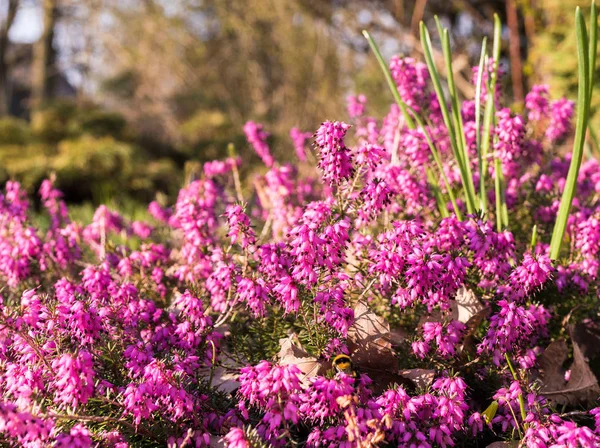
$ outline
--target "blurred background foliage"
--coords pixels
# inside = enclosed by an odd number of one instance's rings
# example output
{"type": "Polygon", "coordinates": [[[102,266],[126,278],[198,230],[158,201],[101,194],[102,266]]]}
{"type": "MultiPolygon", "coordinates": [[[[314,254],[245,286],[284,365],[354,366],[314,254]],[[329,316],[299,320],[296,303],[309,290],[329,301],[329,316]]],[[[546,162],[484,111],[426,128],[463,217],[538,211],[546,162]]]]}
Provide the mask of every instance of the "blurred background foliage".
{"type": "Polygon", "coordinates": [[[345,96],[362,92],[369,97],[369,114],[385,114],[391,98],[360,30],[368,28],[379,42],[386,57],[398,53],[421,58],[417,30],[420,19],[431,24],[436,13],[452,31],[455,79],[463,96],[472,97],[471,67],[478,58],[482,36],[491,34],[492,14],[499,13],[505,26],[503,34],[503,62],[507,69],[506,86],[515,109],[522,107],[524,94],[532,83],[550,83],[553,96],[575,97],[577,81],[573,12],[578,0],[243,0],[0,0],[0,182],[14,178],[33,191],[53,171],[70,202],[105,201],[118,197],[147,203],[158,193],[172,197],[183,182],[184,174],[201,162],[227,156],[227,144],[233,141],[248,171],[259,163],[242,136],[242,124],[251,119],[264,123],[270,133],[273,152],[281,161],[289,161],[291,144],[288,133],[291,126],[313,132],[324,119],[345,119],[345,96]]]}

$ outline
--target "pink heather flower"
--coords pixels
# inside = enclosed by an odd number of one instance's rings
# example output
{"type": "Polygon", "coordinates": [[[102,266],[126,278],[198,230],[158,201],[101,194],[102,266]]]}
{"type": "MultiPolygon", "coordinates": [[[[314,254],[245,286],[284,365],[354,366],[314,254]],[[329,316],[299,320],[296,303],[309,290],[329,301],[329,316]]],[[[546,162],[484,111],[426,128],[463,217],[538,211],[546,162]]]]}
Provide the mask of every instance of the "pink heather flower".
{"type": "Polygon", "coordinates": [[[422,130],[418,129],[413,130],[409,129],[403,132],[400,138],[400,148],[401,158],[406,158],[410,167],[421,168],[429,163],[430,149],[422,130]]]}
{"type": "Polygon", "coordinates": [[[529,253],[525,254],[522,263],[511,272],[509,280],[507,284],[500,287],[498,291],[514,301],[520,301],[530,296],[536,291],[540,289],[551,277],[554,271],[552,263],[548,256],[543,255],[533,256],[529,253]]]}
{"type": "Polygon", "coordinates": [[[43,181],[39,191],[44,206],[49,212],[51,219],[51,229],[55,229],[64,224],[68,224],[69,220],[67,207],[65,203],[62,199],[63,195],[59,190],[55,189],[52,180],[47,179],[43,181]]]}
{"type": "Polygon", "coordinates": [[[226,448],[250,448],[250,444],[246,438],[244,431],[240,428],[236,427],[232,427],[224,438],[226,443],[226,448]]]}
{"type": "Polygon", "coordinates": [[[485,423],[486,423],[482,415],[478,412],[474,412],[468,419],[468,424],[471,429],[471,433],[473,437],[476,437],[478,433],[482,432],[485,423]]]}
{"type": "MultiPolygon", "coordinates": [[[[446,358],[452,356],[456,353],[456,347],[462,338],[462,334],[466,328],[464,324],[458,321],[451,321],[447,326],[443,326],[440,322],[428,322],[423,325],[423,339],[428,345],[432,342],[435,342],[437,346],[437,351],[441,357],[446,358]]],[[[423,346],[419,346],[420,345],[413,345],[413,349],[416,348],[415,352],[420,358],[427,354],[423,346]]]]}
{"type": "Polygon", "coordinates": [[[81,404],[85,404],[93,394],[95,373],[93,367],[93,362],[91,354],[86,351],[80,351],[76,356],[65,354],[52,361],[52,367],[56,372],[56,379],[54,383],[55,395],[55,401],[60,407],[65,406],[76,408],[81,404]]]}
{"type": "Polygon", "coordinates": [[[365,108],[367,101],[366,95],[361,94],[357,96],[352,95],[347,97],[347,111],[350,118],[354,119],[359,118],[363,116],[365,112],[365,108]]]}
{"type": "Polygon", "coordinates": [[[574,111],[574,103],[571,101],[564,98],[557,100],[551,102],[550,109],[550,119],[545,136],[552,142],[557,142],[565,138],[570,131],[571,127],[571,121],[574,111]]]}
{"type": "Polygon", "coordinates": [[[423,341],[416,341],[412,343],[412,349],[415,355],[420,358],[423,359],[428,355],[431,349],[430,345],[427,342],[423,341]]]}
{"type": "MultiPolygon", "coordinates": [[[[264,413],[261,422],[262,429],[267,439],[273,441],[280,440],[284,421],[295,424],[299,422],[299,399],[298,394],[301,390],[300,385],[300,376],[301,372],[296,365],[275,366],[266,361],[261,361],[258,365],[241,368],[239,379],[240,384],[239,393],[242,398],[248,401],[250,405],[260,408],[264,413]]],[[[243,410],[244,408],[243,401],[241,404],[243,410]]]]}
{"type": "Polygon", "coordinates": [[[547,116],[549,109],[549,103],[548,99],[549,91],[549,86],[545,84],[543,85],[534,85],[526,96],[525,101],[525,107],[528,112],[528,121],[538,121],[547,116]]]}
{"type": "Polygon", "coordinates": [[[312,133],[308,132],[303,132],[298,129],[294,127],[290,129],[290,136],[293,142],[293,145],[297,156],[300,161],[305,162],[306,160],[306,153],[307,141],[312,137],[312,133]]]}
{"type": "Polygon", "coordinates": [[[358,149],[356,153],[355,162],[358,167],[363,166],[369,172],[373,172],[377,167],[381,163],[388,160],[388,157],[384,148],[380,146],[373,144],[362,144],[358,149]]]}
{"type": "Polygon", "coordinates": [[[525,126],[522,117],[518,115],[512,116],[508,107],[497,111],[497,124],[494,131],[497,137],[497,141],[494,145],[496,156],[502,160],[504,173],[507,178],[512,178],[517,176],[523,169],[523,161],[527,154],[527,147],[524,140],[525,130],[525,126]]]}
{"type": "Polygon", "coordinates": [[[255,317],[261,317],[265,315],[265,307],[269,304],[268,291],[264,280],[260,278],[255,281],[247,278],[243,278],[239,280],[237,294],[240,301],[245,302],[252,312],[255,317]]]}
{"type": "Polygon", "coordinates": [[[344,396],[351,395],[355,392],[355,380],[351,376],[341,374],[334,379],[330,379],[320,376],[310,379],[310,385],[299,396],[300,405],[299,410],[304,418],[322,423],[325,421],[338,415],[340,411],[340,407],[337,399],[344,396]]]}
{"type": "Polygon", "coordinates": [[[159,203],[154,201],[149,204],[148,209],[149,213],[158,221],[164,223],[168,223],[171,216],[171,212],[169,208],[165,208],[161,207],[159,203]]]}
{"type": "Polygon", "coordinates": [[[538,338],[547,334],[547,325],[549,318],[549,313],[540,305],[532,305],[527,309],[511,301],[499,300],[500,311],[492,316],[490,320],[490,326],[487,334],[478,348],[478,353],[490,353],[495,364],[499,366],[504,362],[504,353],[517,351],[522,348],[528,348],[534,345],[538,338]]]}
{"type": "Polygon", "coordinates": [[[269,134],[263,129],[263,125],[257,123],[253,121],[248,121],[243,128],[247,140],[266,166],[270,168],[274,165],[274,160],[270,153],[270,150],[267,141],[269,134]]]}
{"type": "Polygon", "coordinates": [[[150,225],[144,222],[140,221],[134,221],[131,225],[131,230],[134,234],[143,239],[148,239],[152,233],[153,229],[150,225]]]}
{"type": "Polygon", "coordinates": [[[320,305],[320,314],[319,319],[325,322],[344,337],[346,337],[348,331],[354,320],[354,309],[347,307],[344,298],[342,289],[338,287],[329,291],[319,292],[315,295],[314,301],[320,305]]]}
{"type": "Polygon", "coordinates": [[[236,158],[229,157],[225,160],[216,160],[204,163],[203,167],[203,171],[205,175],[209,178],[213,178],[219,176],[223,176],[231,172],[233,168],[240,165],[241,161],[240,157],[236,158]]]}
{"type": "Polygon", "coordinates": [[[597,407],[589,411],[589,414],[593,416],[594,417],[595,425],[595,430],[596,434],[600,435],[600,407],[597,407]]]}
{"type": "Polygon", "coordinates": [[[392,104],[388,113],[383,120],[381,131],[381,135],[383,139],[383,144],[386,151],[391,157],[398,154],[401,120],[400,108],[396,104],[392,104]]]}
{"type": "Polygon", "coordinates": [[[351,125],[341,122],[335,122],[325,121],[315,133],[315,146],[319,148],[320,156],[319,167],[322,172],[322,178],[331,185],[339,184],[342,180],[350,178],[353,173],[352,160],[349,149],[345,145],[344,138],[351,125]]]}
{"type": "Polygon", "coordinates": [[[17,442],[14,446],[33,447],[47,446],[54,429],[54,422],[51,420],[44,420],[29,413],[19,411],[13,404],[9,403],[0,402],[0,435],[2,439],[17,442]]]}
{"type": "Polygon", "coordinates": [[[359,218],[361,223],[367,223],[371,220],[376,218],[385,208],[391,201],[392,192],[385,181],[375,178],[365,186],[360,193],[362,201],[362,205],[358,210],[359,218]]]}
{"type": "Polygon", "coordinates": [[[86,427],[81,424],[77,424],[71,428],[70,433],[62,433],[57,435],[54,447],[67,448],[88,448],[92,447],[92,440],[90,436],[90,431],[86,427]]]}
{"type": "Polygon", "coordinates": [[[230,240],[232,245],[238,242],[243,249],[255,244],[256,240],[256,236],[254,230],[252,229],[250,219],[245,213],[243,208],[239,205],[229,205],[226,209],[225,215],[228,221],[229,230],[227,235],[230,240]]]}
{"type": "Polygon", "coordinates": [[[425,100],[427,96],[427,83],[429,76],[427,68],[425,64],[414,60],[413,58],[401,58],[394,55],[390,61],[390,70],[402,99],[406,103],[414,109],[418,111],[425,105],[425,100]]]}

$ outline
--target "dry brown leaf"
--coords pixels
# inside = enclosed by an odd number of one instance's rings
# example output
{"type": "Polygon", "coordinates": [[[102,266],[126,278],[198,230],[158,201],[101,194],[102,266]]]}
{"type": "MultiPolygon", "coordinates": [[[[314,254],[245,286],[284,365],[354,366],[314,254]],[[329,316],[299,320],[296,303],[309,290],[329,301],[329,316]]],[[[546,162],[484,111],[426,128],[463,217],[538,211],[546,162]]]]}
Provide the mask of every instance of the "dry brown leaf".
{"type": "Polygon", "coordinates": [[[600,354],[600,322],[592,319],[584,319],[583,321],[568,326],[570,336],[572,340],[578,344],[582,352],[583,356],[589,360],[595,360],[600,354]]]}
{"type": "Polygon", "coordinates": [[[399,373],[401,376],[410,380],[419,388],[426,389],[432,384],[435,377],[435,371],[428,369],[409,369],[407,370],[400,370],[399,373]]]}
{"type": "Polygon", "coordinates": [[[596,377],[592,371],[577,342],[573,341],[573,361],[570,367],[571,372],[569,382],[564,380],[565,369],[563,365],[568,356],[568,347],[564,340],[552,342],[540,357],[540,369],[542,373],[541,381],[542,385],[541,394],[559,404],[575,404],[595,401],[600,394],[600,388],[596,377]]]}
{"type": "Polygon", "coordinates": [[[491,444],[486,447],[487,448],[517,448],[519,445],[519,441],[499,441],[491,444]]]}
{"type": "Polygon", "coordinates": [[[539,358],[538,361],[541,373],[541,377],[543,386],[541,390],[542,395],[547,391],[558,390],[564,387],[566,383],[565,378],[565,373],[566,369],[563,366],[568,357],[568,347],[565,339],[561,339],[551,342],[539,358]]]}
{"type": "Polygon", "coordinates": [[[366,303],[359,301],[354,310],[355,321],[348,331],[348,347],[352,355],[352,359],[358,367],[367,366],[372,369],[388,369],[395,371],[397,367],[397,361],[390,341],[391,336],[389,323],[383,318],[372,312],[366,303]]]}
{"type": "Polygon", "coordinates": [[[239,388],[240,384],[237,380],[239,376],[239,373],[234,373],[227,369],[221,366],[218,367],[213,370],[212,384],[213,387],[226,393],[231,393],[239,388]]]}
{"type": "Polygon", "coordinates": [[[225,442],[224,437],[220,436],[212,435],[210,435],[210,447],[213,448],[224,448],[228,445],[225,442]]]}
{"type": "Polygon", "coordinates": [[[303,374],[301,378],[301,382],[307,382],[308,378],[316,376],[323,370],[323,364],[314,357],[309,355],[301,346],[296,334],[292,334],[286,338],[280,339],[280,350],[278,354],[279,364],[282,365],[296,365],[303,374]]]}
{"type": "Polygon", "coordinates": [[[472,290],[464,286],[462,286],[457,292],[452,303],[453,320],[454,319],[466,324],[471,319],[483,310],[484,310],[485,306],[476,296],[472,290]]]}

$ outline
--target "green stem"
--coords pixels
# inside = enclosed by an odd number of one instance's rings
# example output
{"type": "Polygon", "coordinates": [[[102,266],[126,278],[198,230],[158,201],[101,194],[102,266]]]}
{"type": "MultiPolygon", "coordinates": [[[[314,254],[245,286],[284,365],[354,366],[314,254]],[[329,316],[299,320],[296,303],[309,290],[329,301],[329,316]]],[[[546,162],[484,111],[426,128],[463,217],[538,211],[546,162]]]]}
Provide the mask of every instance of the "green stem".
{"type": "Polygon", "coordinates": [[[531,241],[530,245],[532,252],[535,251],[535,248],[537,244],[537,224],[533,226],[532,231],[531,241]]]}
{"type": "MultiPolygon", "coordinates": [[[[490,150],[491,136],[491,132],[494,119],[495,109],[495,92],[497,80],[500,54],[501,32],[501,25],[499,17],[496,13],[494,16],[494,36],[492,56],[493,58],[493,68],[488,85],[484,117],[483,132],[483,138],[481,144],[481,148],[480,185],[480,196],[482,199],[481,209],[484,213],[487,208],[487,200],[485,184],[485,179],[487,172],[487,161],[490,150]]],[[[487,60],[484,69],[487,70],[487,60]]]]}
{"type": "Polygon", "coordinates": [[[421,42],[426,62],[438,100],[443,119],[448,132],[450,142],[454,156],[458,164],[466,200],[467,209],[468,213],[474,213],[475,209],[475,201],[469,183],[468,175],[463,158],[463,154],[459,147],[456,132],[449,114],[442,87],[440,77],[434,62],[431,40],[425,24],[421,21],[420,26],[420,32],[421,42]]]}
{"type": "Polygon", "coordinates": [[[455,196],[443,167],[440,154],[434,144],[432,139],[423,122],[414,109],[407,106],[425,137],[435,162],[439,170],[448,193],[456,215],[459,221],[463,220],[462,214],[457,204],[455,196]]]}
{"type": "Polygon", "coordinates": [[[485,193],[485,176],[483,170],[483,164],[481,148],[481,95],[483,79],[483,75],[486,59],[486,52],[487,38],[484,36],[482,44],[480,60],[478,68],[475,103],[476,111],[475,121],[476,125],[476,143],[478,159],[478,163],[480,178],[480,209],[483,213],[487,207],[487,199],[485,193]]]}
{"type": "MultiPolygon", "coordinates": [[[[519,393],[519,402],[521,415],[523,423],[525,422],[526,416],[525,405],[523,395],[522,393],[519,393]]],[[[505,357],[510,370],[513,377],[515,381],[519,382],[519,379],[513,367],[509,357],[508,353],[505,353],[505,357]]]]}
{"type": "Polygon", "coordinates": [[[414,129],[415,125],[408,112],[406,106],[399,93],[397,86],[385,61],[376,43],[368,31],[364,30],[361,32],[367,40],[371,49],[375,55],[380,67],[383,72],[389,87],[396,102],[400,108],[405,121],[407,125],[410,129],[414,129]]]}
{"type": "Polygon", "coordinates": [[[458,150],[461,154],[461,158],[466,174],[467,184],[465,187],[469,189],[469,195],[475,201],[476,196],[471,167],[470,164],[468,150],[461,111],[461,106],[456,86],[454,81],[451,50],[449,32],[445,28],[440,36],[442,41],[443,54],[446,66],[448,87],[451,99],[451,108],[453,116],[453,124],[456,134],[458,150]]]}

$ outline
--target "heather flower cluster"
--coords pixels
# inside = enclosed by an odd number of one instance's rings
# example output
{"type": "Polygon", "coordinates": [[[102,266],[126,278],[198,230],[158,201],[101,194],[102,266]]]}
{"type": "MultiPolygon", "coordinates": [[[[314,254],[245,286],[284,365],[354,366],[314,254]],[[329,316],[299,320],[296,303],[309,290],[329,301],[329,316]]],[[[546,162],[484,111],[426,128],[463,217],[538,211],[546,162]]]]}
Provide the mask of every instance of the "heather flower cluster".
{"type": "MultiPolygon", "coordinates": [[[[481,446],[504,441],[535,447],[591,447],[600,445],[600,417],[597,358],[600,233],[600,163],[591,157],[584,160],[561,254],[552,260],[549,243],[571,159],[557,146],[569,140],[574,104],[566,99],[552,99],[548,86],[533,86],[520,116],[504,104],[499,81],[495,94],[496,111],[492,126],[486,193],[489,204],[496,204],[495,182],[502,177],[508,223],[497,220],[493,209],[470,213],[462,195],[462,173],[453,154],[451,137],[425,65],[413,59],[394,57],[389,67],[402,100],[425,119],[423,126],[411,127],[395,103],[384,118],[369,116],[366,95],[349,96],[347,121],[328,120],[313,129],[291,129],[289,144],[298,160],[279,161],[263,125],[250,121],[243,127],[248,143],[265,165],[249,178],[239,178],[240,158],[207,162],[171,203],[150,202],[146,218],[134,221],[102,204],[88,223],[75,222],[51,177],[39,189],[40,211],[17,181],[6,182],[0,198],[0,446],[45,447],[223,446],[233,448],[257,446],[357,447],[380,446],[426,447],[481,446]],[[433,160],[431,145],[440,158],[433,160]]],[[[477,151],[475,103],[465,100],[461,111],[468,154],[477,151]]],[[[476,156],[467,160],[477,196],[481,185],[476,156]]]]}

